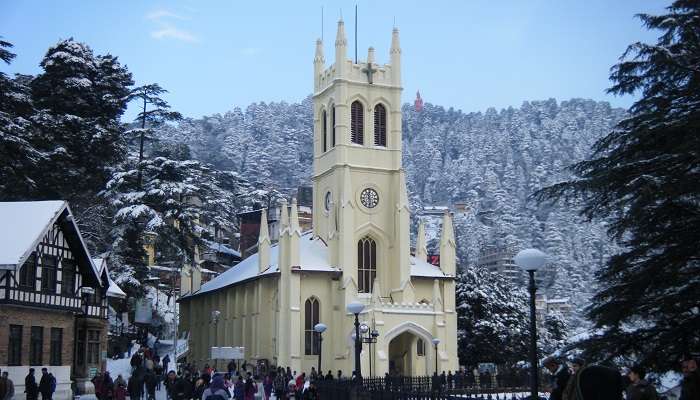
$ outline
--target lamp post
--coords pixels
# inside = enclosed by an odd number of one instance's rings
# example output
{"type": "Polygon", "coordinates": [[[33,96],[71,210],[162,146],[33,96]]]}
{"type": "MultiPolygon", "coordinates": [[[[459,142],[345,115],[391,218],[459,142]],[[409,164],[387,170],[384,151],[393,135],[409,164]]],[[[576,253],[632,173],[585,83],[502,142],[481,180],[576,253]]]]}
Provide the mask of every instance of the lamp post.
{"type": "Polygon", "coordinates": [[[322,336],[323,332],[327,329],[326,325],[322,323],[319,323],[314,326],[314,330],[317,334],[318,332],[319,340],[319,348],[318,361],[317,372],[322,376],[323,376],[322,369],[321,370],[322,362],[322,336]]]}
{"type": "Polygon", "coordinates": [[[440,339],[438,338],[433,338],[432,341],[435,351],[435,374],[438,375],[438,346],[440,342],[440,339]]]}
{"type": "Polygon", "coordinates": [[[546,254],[536,249],[526,249],[519,252],[514,258],[515,263],[522,269],[528,272],[529,276],[530,310],[530,355],[531,371],[530,375],[531,383],[531,400],[536,400],[538,397],[538,370],[537,347],[536,309],[535,298],[536,293],[535,272],[542,268],[546,260],[546,254]]]}
{"type": "Polygon", "coordinates": [[[362,343],[367,343],[369,347],[369,376],[371,377],[373,376],[372,367],[372,344],[377,342],[377,337],[378,339],[379,334],[378,330],[374,329],[370,331],[370,329],[368,325],[363,322],[360,326],[360,330],[362,334],[367,336],[362,336],[361,339],[362,343]]]}
{"type": "MultiPolygon", "coordinates": [[[[220,316],[221,312],[218,310],[213,310],[211,313],[211,319],[214,325],[214,329],[215,335],[213,344],[215,345],[211,347],[219,347],[217,346],[218,340],[218,323],[220,316]]],[[[211,361],[213,361],[215,369],[217,366],[217,360],[215,359],[211,361]]]]}
{"type": "Polygon", "coordinates": [[[360,330],[359,314],[363,311],[365,306],[361,303],[357,301],[353,301],[347,305],[347,311],[355,316],[354,324],[355,330],[355,373],[358,381],[361,380],[361,364],[360,359],[362,343],[361,339],[360,330]]]}

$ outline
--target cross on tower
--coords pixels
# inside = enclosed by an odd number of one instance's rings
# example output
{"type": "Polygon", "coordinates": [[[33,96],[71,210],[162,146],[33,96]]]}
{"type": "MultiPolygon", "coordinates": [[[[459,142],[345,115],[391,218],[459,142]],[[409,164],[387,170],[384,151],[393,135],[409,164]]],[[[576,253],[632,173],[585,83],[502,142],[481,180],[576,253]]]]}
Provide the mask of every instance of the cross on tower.
{"type": "Polygon", "coordinates": [[[377,69],[373,69],[372,67],[372,63],[368,61],[367,66],[367,67],[362,69],[362,72],[365,72],[368,78],[368,80],[369,84],[373,84],[373,73],[377,71],[377,69]]]}

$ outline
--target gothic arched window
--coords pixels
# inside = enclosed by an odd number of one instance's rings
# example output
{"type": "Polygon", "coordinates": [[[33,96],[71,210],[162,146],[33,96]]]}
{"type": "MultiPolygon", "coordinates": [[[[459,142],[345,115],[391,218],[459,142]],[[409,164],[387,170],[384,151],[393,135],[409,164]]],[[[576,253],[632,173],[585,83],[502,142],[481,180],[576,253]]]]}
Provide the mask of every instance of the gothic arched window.
{"type": "Polygon", "coordinates": [[[354,101],[351,105],[351,139],[352,143],[360,144],[364,144],[364,114],[363,105],[358,101],[354,101]]]}
{"type": "Polygon", "coordinates": [[[325,152],[327,151],[327,113],[325,109],[322,113],[321,124],[322,122],[322,127],[321,131],[322,137],[322,151],[325,152]]]}
{"type": "Polygon", "coordinates": [[[336,120],[336,109],[335,105],[332,105],[331,108],[331,147],[335,147],[336,145],[336,126],[335,128],[336,120]]]}
{"type": "Polygon", "coordinates": [[[358,293],[371,293],[373,288],[373,283],[376,277],[376,243],[371,237],[365,237],[358,242],[358,293]]]}
{"type": "Polygon", "coordinates": [[[374,109],[374,142],[375,146],[386,146],[386,132],[387,128],[386,113],[386,108],[381,104],[377,104],[374,109]]]}
{"type": "Polygon", "coordinates": [[[305,303],[305,355],[318,355],[320,352],[320,347],[319,334],[314,330],[314,326],[319,323],[319,303],[318,299],[314,297],[309,297],[305,303]]]}

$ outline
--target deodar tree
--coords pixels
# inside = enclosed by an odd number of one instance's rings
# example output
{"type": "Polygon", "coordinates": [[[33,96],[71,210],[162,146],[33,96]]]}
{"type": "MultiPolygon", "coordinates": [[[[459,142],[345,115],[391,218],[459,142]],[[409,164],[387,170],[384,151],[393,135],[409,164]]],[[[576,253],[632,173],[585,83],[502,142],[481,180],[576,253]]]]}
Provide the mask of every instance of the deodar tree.
{"type": "Polygon", "coordinates": [[[612,256],[597,273],[599,289],[587,311],[597,333],[580,343],[590,360],[613,360],[640,363],[659,371],[673,368],[681,355],[700,346],[700,244],[700,72],[700,2],[687,0],[677,0],[669,7],[664,15],[638,15],[647,28],[662,31],[656,44],[633,43],[610,72],[613,85],[608,92],[616,94],[639,94],[640,98],[629,108],[629,117],[620,122],[614,130],[595,144],[592,157],[571,167],[577,178],[541,190],[535,196],[542,201],[570,201],[581,205],[581,214],[589,219],[607,220],[610,235],[624,249],[612,256]]]}

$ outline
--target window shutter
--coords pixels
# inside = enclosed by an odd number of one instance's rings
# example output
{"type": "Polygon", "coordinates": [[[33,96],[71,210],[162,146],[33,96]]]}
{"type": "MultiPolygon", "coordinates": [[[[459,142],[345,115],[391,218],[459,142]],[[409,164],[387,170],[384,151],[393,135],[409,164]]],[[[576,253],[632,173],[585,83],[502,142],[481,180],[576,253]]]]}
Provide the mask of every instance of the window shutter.
{"type": "Polygon", "coordinates": [[[386,111],[385,107],[381,104],[376,104],[374,111],[374,144],[377,146],[386,146],[386,111]]]}
{"type": "Polygon", "coordinates": [[[364,143],[363,139],[364,135],[363,128],[364,130],[364,120],[363,105],[358,101],[354,101],[351,106],[351,139],[352,143],[360,144],[364,143]]]}

